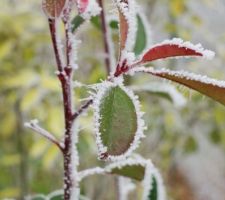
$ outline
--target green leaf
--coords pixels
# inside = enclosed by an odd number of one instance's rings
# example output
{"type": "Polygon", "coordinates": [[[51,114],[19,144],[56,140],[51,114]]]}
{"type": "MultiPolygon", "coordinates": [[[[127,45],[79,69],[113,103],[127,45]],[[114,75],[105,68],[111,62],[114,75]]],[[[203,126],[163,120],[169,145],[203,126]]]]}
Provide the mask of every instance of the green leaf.
{"type": "Polygon", "coordinates": [[[121,167],[116,167],[112,169],[110,173],[113,174],[114,174],[127,177],[130,178],[140,181],[142,181],[144,179],[145,171],[145,167],[144,167],[141,165],[137,163],[136,165],[128,165],[121,167]]]}
{"type": "Polygon", "coordinates": [[[111,29],[119,29],[118,21],[114,20],[112,20],[112,22],[111,20],[109,24],[111,29]]]}
{"type": "Polygon", "coordinates": [[[134,52],[136,56],[141,54],[146,47],[147,41],[147,37],[144,24],[140,16],[141,15],[137,15],[138,27],[137,31],[136,40],[134,48],[134,52]]]}
{"type": "Polygon", "coordinates": [[[152,186],[148,196],[148,200],[157,200],[158,199],[158,195],[157,182],[156,178],[153,176],[152,177],[152,186]]]}
{"type": "Polygon", "coordinates": [[[100,17],[99,16],[96,16],[92,17],[90,21],[91,21],[91,22],[94,26],[95,27],[98,29],[101,29],[101,24],[100,17]]]}
{"type": "Polygon", "coordinates": [[[101,139],[104,146],[107,147],[107,154],[112,155],[120,155],[126,152],[129,148],[134,139],[137,128],[137,116],[135,108],[133,101],[124,90],[119,85],[114,87],[109,87],[105,92],[101,100],[100,105],[100,116],[101,116],[99,121],[100,125],[99,130],[101,139]]]}
{"type": "Polygon", "coordinates": [[[78,15],[74,17],[71,24],[72,24],[72,32],[75,32],[85,21],[82,16],[78,15]]]}
{"type": "Polygon", "coordinates": [[[198,148],[198,145],[196,141],[193,137],[194,136],[191,136],[187,137],[184,145],[184,149],[185,153],[191,153],[195,152],[198,148]]]}

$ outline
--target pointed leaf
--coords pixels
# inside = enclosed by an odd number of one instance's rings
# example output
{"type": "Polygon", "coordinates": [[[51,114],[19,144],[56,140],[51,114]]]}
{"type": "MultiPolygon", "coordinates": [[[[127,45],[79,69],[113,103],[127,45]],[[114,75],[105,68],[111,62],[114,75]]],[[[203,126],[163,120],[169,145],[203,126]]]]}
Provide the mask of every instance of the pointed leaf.
{"type": "Polygon", "coordinates": [[[61,15],[67,2],[67,0],[43,0],[42,3],[42,7],[44,11],[48,18],[59,18],[61,15]]]}
{"type": "Polygon", "coordinates": [[[120,156],[124,156],[131,153],[137,146],[140,138],[143,137],[143,120],[141,119],[141,115],[139,107],[139,103],[137,99],[131,91],[127,89],[123,86],[116,85],[112,85],[112,83],[106,83],[108,85],[101,89],[96,95],[94,104],[95,106],[95,120],[97,123],[95,124],[97,132],[97,141],[100,157],[104,159],[115,159],[120,156]]]}
{"type": "Polygon", "coordinates": [[[208,50],[204,50],[200,44],[194,45],[189,42],[184,42],[183,40],[176,38],[172,39],[174,40],[167,40],[161,43],[156,45],[147,51],[143,56],[141,60],[142,63],[144,63],[160,59],[174,57],[179,57],[184,56],[188,57],[193,56],[201,56],[208,59],[212,59],[214,56],[214,52],[208,50]]]}
{"type": "MultiPolygon", "coordinates": [[[[125,16],[124,17],[124,13],[119,9],[119,15],[120,27],[119,25],[120,29],[120,52],[125,48],[126,40],[127,42],[128,31],[129,27],[128,22],[125,16]]],[[[126,0],[125,0],[124,1],[124,3],[126,3],[128,7],[128,3],[126,0]]]]}
{"type": "Polygon", "coordinates": [[[119,18],[120,38],[120,58],[121,56],[120,60],[124,60],[123,55],[124,57],[123,52],[128,52],[132,51],[134,46],[137,28],[136,11],[137,11],[136,6],[133,0],[130,1],[126,0],[116,0],[116,4],[118,8],[119,14],[119,18]]]}
{"type": "Polygon", "coordinates": [[[85,21],[82,16],[78,15],[77,16],[73,18],[71,25],[72,25],[72,32],[75,32],[85,21]]]}
{"type": "Polygon", "coordinates": [[[154,68],[140,68],[136,70],[144,72],[160,77],[173,81],[188,87],[197,91],[219,102],[224,105],[225,105],[225,81],[221,81],[210,78],[203,76],[187,72],[181,71],[171,71],[167,69],[157,70],[152,69],[154,68]]]}
{"type": "Polygon", "coordinates": [[[144,24],[140,15],[137,15],[138,27],[136,36],[136,40],[134,48],[134,52],[136,56],[140,54],[146,47],[147,41],[147,37],[144,24]]]}

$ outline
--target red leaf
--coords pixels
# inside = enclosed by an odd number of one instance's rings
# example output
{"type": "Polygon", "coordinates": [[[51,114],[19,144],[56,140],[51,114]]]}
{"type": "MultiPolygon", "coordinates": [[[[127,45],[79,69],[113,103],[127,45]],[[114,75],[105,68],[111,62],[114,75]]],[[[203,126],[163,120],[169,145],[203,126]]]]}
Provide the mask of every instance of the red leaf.
{"type": "Polygon", "coordinates": [[[173,57],[188,56],[186,57],[193,56],[202,56],[209,59],[213,58],[214,54],[213,52],[208,50],[204,50],[200,44],[196,45],[194,45],[189,42],[183,42],[183,40],[175,38],[175,39],[166,41],[153,47],[145,53],[141,60],[142,63],[148,62],[160,59],[173,57]]]}
{"type": "Polygon", "coordinates": [[[68,0],[43,0],[42,3],[42,7],[45,13],[48,17],[49,18],[56,18],[60,17],[60,16],[62,13],[64,8],[67,1],[68,0]]]}
{"type": "MultiPolygon", "coordinates": [[[[127,39],[128,31],[129,27],[128,22],[123,13],[120,9],[121,8],[117,8],[119,9],[119,13],[120,27],[120,53],[125,47],[125,46],[127,39]]],[[[128,5],[128,1],[126,0],[121,1],[123,2],[128,5]]]]}
{"type": "Polygon", "coordinates": [[[219,102],[224,105],[225,105],[225,81],[221,81],[203,76],[191,73],[180,71],[171,71],[166,69],[160,70],[155,70],[152,68],[138,68],[134,71],[139,72],[144,72],[163,78],[176,82],[182,85],[186,86],[199,92],[219,102]]]}

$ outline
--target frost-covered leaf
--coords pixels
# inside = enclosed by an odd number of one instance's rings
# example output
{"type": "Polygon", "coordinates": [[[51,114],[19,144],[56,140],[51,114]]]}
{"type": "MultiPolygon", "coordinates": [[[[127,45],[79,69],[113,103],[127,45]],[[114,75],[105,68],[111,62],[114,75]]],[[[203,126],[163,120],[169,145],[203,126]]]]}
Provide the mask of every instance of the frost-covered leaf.
{"type": "Polygon", "coordinates": [[[116,4],[118,8],[119,14],[119,18],[120,38],[120,55],[123,50],[128,51],[132,51],[134,46],[136,33],[137,29],[136,12],[136,8],[134,0],[115,0],[116,4]]]}
{"type": "MultiPolygon", "coordinates": [[[[119,9],[119,13],[120,29],[120,51],[122,51],[125,47],[126,42],[128,33],[128,30],[129,26],[126,18],[123,12],[121,12],[123,11],[119,9]]],[[[128,7],[128,3],[126,0],[124,3],[127,4],[128,7]]]]}
{"type": "Polygon", "coordinates": [[[67,2],[67,0],[43,0],[42,3],[42,7],[44,11],[48,18],[59,18],[61,15],[67,2]]]}
{"type": "Polygon", "coordinates": [[[142,53],[142,51],[146,48],[147,42],[147,37],[145,28],[144,24],[140,15],[137,15],[138,27],[136,35],[136,39],[134,48],[134,52],[136,56],[142,53]]]}
{"type": "Polygon", "coordinates": [[[182,40],[178,38],[175,38],[171,40],[166,40],[163,42],[154,46],[151,48],[146,52],[144,54],[141,60],[142,63],[144,63],[156,60],[165,58],[178,57],[184,56],[188,57],[193,56],[200,56],[208,59],[212,59],[214,56],[214,52],[213,52],[209,50],[204,50],[201,44],[194,45],[189,42],[185,42],[182,40]]]}
{"type": "Polygon", "coordinates": [[[71,23],[72,27],[72,32],[75,32],[85,21],[82,16],[78,15],[74,17],[71,23]]]}
{"type": "Polygon", "coordinates": [[[214,79],[206,77],[208,76],[203,76],[183,71],[173,71],[166,69],[156,70],[152,68],[138,68],[134,71],[144,72],[163,78],[176,82],[182,85],[186,86],[199,92],[219,102],[224,105],[225,105],[225,81],[221,81],[214,79]]]}
{"type": "Polygon", "coordinates": [[[172,102],[175,106],[180,107],[184,106],[186,104],[186,100],[184,96],[171,84],[159,82],[151,82],[151,83],[139,86],[131,86],[132,90],[137,91],[143,91],[148,92],[152,94],[157,95],[161,97],[165,98],[172,102]]]}
{"type": "Polygon", "coordinates": [[[95,123],[97,138],[97,142],[99,153],[100,158],[105,159],[118,159],[129,154],[136,148],[140,138],[143,137],[144,122],[141,118],[142,114],[139,107],[139,103],[136,96],[133,94],[134,93],[123,86],[107,82],[100,89],[99,87],[99,91],[94,99],[95,117],[95,123]]]}

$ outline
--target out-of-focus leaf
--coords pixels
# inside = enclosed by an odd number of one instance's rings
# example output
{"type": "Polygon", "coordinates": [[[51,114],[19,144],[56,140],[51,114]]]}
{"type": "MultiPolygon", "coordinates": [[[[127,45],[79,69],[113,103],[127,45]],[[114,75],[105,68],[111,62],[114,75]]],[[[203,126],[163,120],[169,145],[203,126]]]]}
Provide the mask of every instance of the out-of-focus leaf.
{"type": "Polygon", "coordinates": [[[144,24],[141,17],[139,16],[141,15],[137,15],[138,27],[136,35],[136,40],[134,48],[134,52],[136,56],[142,53],[142,52],[146,47],[147,41],[147,37],[144,24]]]}
{"type": "Polygon", "coordinates": [[[141,86],[131,86],[132,90],[141,92],[142,91],[148,92],[152,94],[157,95],[159,96],[167,99],[173,103],[174,103],[175,106],[180,107],[184,106],[186,102],[186,100],[182,94],[172,85],[167,83],[155,82],[151,82],[150,84],[146,84],[141,86]]]}
{"type": "Polygon", "coordinates": [[[85,21],[83,17],[79,15],[78,15],[74,17],[71,24],[72,24],[72,32],[75,32],[85,21]]]}
{"type": "Polygon", "coordinates": [[[215,144],[219,144],[222,140],[222,138],[219,130],[216,129],[212,131],[209,136],[212,143],[213,142],[215,144]]]}
{"type": "Polygon", "coordinates": [[[93,17],[92,17],[90,21],[91,21],[91,22],[96,28],[100,30],[101,28],[101,24],[100,17],[99,16],[95,16],[93,17]]]}
{"type": "Polygon", "coordinates": [[[110,173],[113,174],[114,174],[127,177],[130,178],[140,181],[143,180],[145,173],[145,167],[144,167],[141,165],[137,163],[136,165],[128,165],[121,167],[116,167],[112,169],[110,173]]]}
{"type": "Polygon", "coordinates": [[[56,18],[60,17],[62,13],[65,6],[67,0],[43,0],[42,3],[42,7],[44,11],[48,18],[56,18]]]}
{"type": "Polygon", "coordinates": [[[136,70],[144,72],[163,78],[176,82],[182,85],[186,86],[199,92],[219,102],[224,105],[225,105],[225,95],[225,81],[221,81],[206,77],[207,76],[196,75],[196,74],[180,71],[173,71],[165,69],[166,70],[155,70],[152,68],[141,68],[136,70]]]}
{"type": "Polygon", "coordinates": [[[198,145],[196,141],[193,137],[194,136],[191,136],[187,137],[184,145],[184,149],[185,153],[191,153],[197,150],[198,146],[198,145]]]}
{"type": "Polygon", "coordinates": [[[112,22],[111,20],[109,24],[112,29],[118,29],[119,28],[118,21],[114,20],[112,20],[112,22]]]}
{"type": "Polygon", "coordinates": [[[127,151],[134,139],[137,128],[137,116],[134,104],[132,100],[122,88],[118,86],[114,87],[110,87],[105,93],[101,100],[100,109],[100,113],[101,118],[99,122],[101,127],[99,129],[101,134],[101,138],[103,143],[107,148],[107,154],[112,155],[120,155],[127,151]]]}

